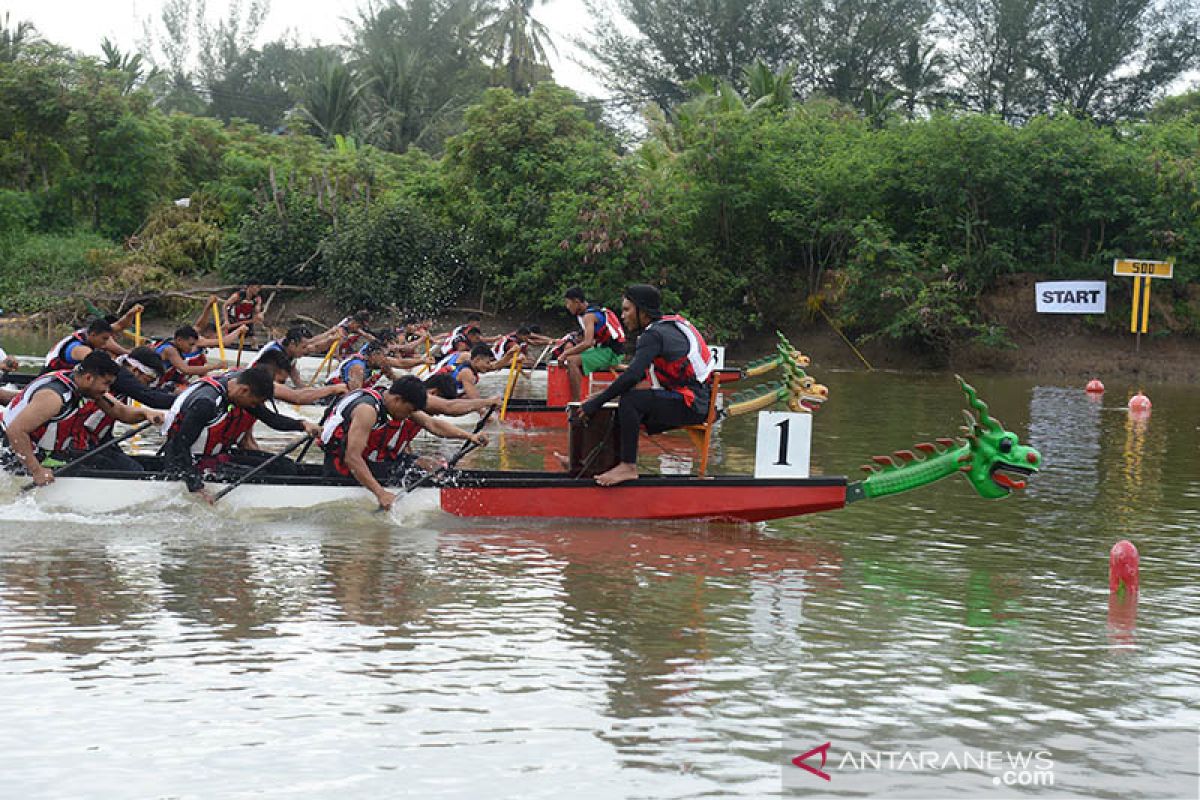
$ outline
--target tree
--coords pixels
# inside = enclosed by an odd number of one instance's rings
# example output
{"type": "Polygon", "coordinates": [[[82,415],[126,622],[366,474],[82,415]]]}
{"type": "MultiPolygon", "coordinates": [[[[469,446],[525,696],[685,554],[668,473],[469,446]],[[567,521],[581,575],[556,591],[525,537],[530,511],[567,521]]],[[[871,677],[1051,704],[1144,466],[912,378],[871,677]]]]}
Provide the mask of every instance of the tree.
{"type": "Polygon", "coordinates": [[[102,58],[100,62],[103,68],[112,72],[122,73],[124,81],[122,89],[124,94],[128,94],[136,88],[156,79],[160,72],[153,67],[147,72],[143,57],[140,53],[123,53],[118,46],[105,37],[101,44],[102,58]]]}
{"type": "Polygon", "coordinates": [[[943,0],[951,49],[948,59],[956,82],[952,95],[964,107],[985,113],[995,113],[1007,120],[1023,119],[1044,104],[1033,67],[1046,33],[1048,0],[943,0]]]}
{"type": "Polygon", "coordinates": [[[327,53],[315,64],[315,74],[306,76],[300,94],[297,117],[310,126],[313,132],[329,142],[337,135],[353,134],[356,130],[363,93],[363,87],[345,64],[332,53],[327,53]]]}
{"type": "Polygon", "coordinates": [[[1065,106],[1079,114],[1107,121],[1140,115],[1169,84],[1196,64],[1200,51],[1200,9],[1185,0],[1047,0],[1048,24],[1044,45],[1034,65],[1051,101],[1065,106]]]}
{"type": "Polygon", "coordinates": [[[505,86],[519,95],[526,95],[540,78],[550,78],[546,47],[557,54],[548,29],[531,15],[532,8],[538,0],[503,0],[502,4],[488,8],[485,12],[484,22],[477,36],[484,52],[491,55],[495,68],[503,73],[505,86]]]}
{"type": "Polygon", "coordinates": [[[475,0],[391,0],[379,7],[367,6],[353,25],[351,66],[363,85],[362,129],[365,140],[380,147],[399,152],[413,144],[437,152],[447,136],[458,130],[463,109],[477,98],[487,85],[487,68],[482,64],[473,42],[481,15],[475,0]]]}
{"type": "Polygon", "coordinates": [[[832,98],[859,108],[877,106],[881,97],[899,98],[897,67],[903,63],[910,44],[916,42],[919,51],[926,36],[925,32],[932,10],[927,0],[798,0],[791,14],[790,25],[800,43],[798,76],[802,88],[823,93],[832,98]]]}
{"type": "Polygon", "coordinates": [[[10,14],[6,12],[0,30],[0,63],[12,63],[18,60],[28,45],[38,41],[37,30],[31,21],[19,21],[14,28],[11,22],[10,14]]]}
{"type": "Polygon", "coordinates": [[[634,107],[650,99],[665,109],[688,98],[687,82],[706,75],[741,86],[744,68],[759,59],[774,70],[787,64],[796,53],[787,25],[787,12],[792,4],[786,0],[616,0],[615,9],[598,0],[588,0],[588,7],[595,21],[588,40],[576,41],[596,62],[595,73],[610,91],[627,99],[634,107]],[[636,34],[624,32],[630,23],[638,30],[636,34]]]}

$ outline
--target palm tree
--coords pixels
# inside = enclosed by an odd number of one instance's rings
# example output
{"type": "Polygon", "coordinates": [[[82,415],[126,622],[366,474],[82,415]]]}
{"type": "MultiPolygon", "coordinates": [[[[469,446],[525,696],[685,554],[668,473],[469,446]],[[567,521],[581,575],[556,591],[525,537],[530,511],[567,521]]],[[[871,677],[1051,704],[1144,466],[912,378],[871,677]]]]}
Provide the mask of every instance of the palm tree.
{"type": "Polygon", "coordinates": [[[793,85],[797,69],[795,64],[789,65],[778,73],[773,72],[761,59],[756,59],[753,65],[744,69],[743,73],[747,89],[747,94],[751,101],[751,108],[771,107],[780,108],[791,107],[793,100],[793,85]]]}
{"type": "Polygon", "coordinates": [[[158,68],[151,68],[150,73],[145,73],[143,56],[138,53],[122,53],[118,46],[112,42],[107,37],[102,40],[101,49],[103,56],[100,63],[105,70],[124,74],[124,82],[122,88],[122,93],[127,94],[142,83],[152,81],[160,75],[158,68]]]}
{"type": "Polygon", "coordinates": [[[26,46],[38,41],[37,30],[31,21],[21,21],[16,24],[15,28],[11,26],[10,14],[6,12],[0,30],[0,63],[11,63],[16,61],[21,55],[26,46]]]}
{"type": "Polygon", "coordinates": [[[349,68],[336,57],[326,55],[319,60],[315,74],[307,77],[301,91],[302,96],[298,108],[298,116],[316,132],[328,141],[334,141],[336,136],[355,132],[364,87],[357,80],[349,68]]]}
{"type": "Polygon", "coordinates": [[[538,79],[549,72],[547,49],[557,54],[548,29],[531,15],[534,4],[545,0],[504,0],[504,4],[485,10],[485,21],[478,34],[478,41],[484,52],[491,55],[495,69],[504,69],[505,85],[517,94],[528,94],[538,79]]]}

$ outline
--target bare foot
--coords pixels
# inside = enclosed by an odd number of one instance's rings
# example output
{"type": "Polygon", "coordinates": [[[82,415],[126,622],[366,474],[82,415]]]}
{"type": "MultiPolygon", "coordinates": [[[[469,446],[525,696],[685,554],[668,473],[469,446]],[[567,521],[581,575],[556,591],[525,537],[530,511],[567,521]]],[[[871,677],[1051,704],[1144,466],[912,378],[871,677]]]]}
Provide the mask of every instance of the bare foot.
{"type": "Polygon", "coordinates": [[[630,464],[622,463],[606,472],[596,476],[595,481],[602,486],[614,486],[627,481],[636,480],[638,477],[638,472],[635,464],[630,464]]]}
{"type": "Polygon", "coordinates": [[[569,457],[556,451],[552,454],[564,471],[569,471],[570,467],[569,457]]]}

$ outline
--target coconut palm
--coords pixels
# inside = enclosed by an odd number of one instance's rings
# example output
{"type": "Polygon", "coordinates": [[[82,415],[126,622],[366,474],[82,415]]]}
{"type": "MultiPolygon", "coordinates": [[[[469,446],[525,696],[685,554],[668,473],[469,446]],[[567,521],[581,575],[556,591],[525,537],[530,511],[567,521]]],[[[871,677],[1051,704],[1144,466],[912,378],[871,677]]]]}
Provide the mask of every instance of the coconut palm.
{"type": "Polygon", "coordinates": [[[14,28],[11,23],[10,14],[6,12],[0,30],[0,63],[13,63],[19,58],[26,47],[38,40],[37,32],[35,26],[30,21],[19,21],[14,28]]]}
{"type": "Polygon", "coordinates": [[[497,71],[503,71],[505,85],[518,94],[527,94],[539,79],[549,74],[547,48],[557,56],[548,28],[531,15],[535,4],[545,0],[503,0],[503,4],[484,10],[484,23],[479,30],[478,39],[481,50],[490,56],[497,71]]]}
{"type": "Polygon", "coordinates": [[[306,76],[301,92],[301,97],[297,112],[300,119],[307,124],[319,135],[331,142],[337,135],[351,133],[355,130],[364,87],[345,64],[332,55],[324,55],[319,59],[314,74],[306,76]]]}

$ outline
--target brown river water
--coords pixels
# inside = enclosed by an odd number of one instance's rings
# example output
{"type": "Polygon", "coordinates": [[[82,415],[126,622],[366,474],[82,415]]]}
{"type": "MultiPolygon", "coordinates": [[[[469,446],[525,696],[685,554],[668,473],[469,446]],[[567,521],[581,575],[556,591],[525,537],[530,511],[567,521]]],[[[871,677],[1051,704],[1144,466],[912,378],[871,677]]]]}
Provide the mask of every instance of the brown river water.
{"type": "MultiPolygon", "coordinates": [[[[1155,410],[1147,421],[1132,421],[1123,406],[1133,387],[1115,377],[1099,403],[1077,388],[987,377],[974,384],[1007,428],[1042,450],[1046,466],[1025,492],[1002,501],[982,501],[960,477],[902,496],[863,502],[839,511],[754,526],[459,519],[428,508],[378,515],[336,508],[239,518],[186,501],[161,509],[101,517],[45,512],[8,477],[0,488],[0,797],[284,797],[643,798],[812,796],[1196,798],[1200,721],[1200,398],[1191,386],[1147,386],[1155,410]],[[1135,603],[1109,600],[1106,555],[1124,537],[1141,550],[1141,592],[1135,603]],[[790,760],[827,742],[826,780],[790,760]]],[[[950,374],[822,373],[832,398],[815,417],[813,472],[854,475],[867,457],[956,432],[964,402],[950,374]]],[[[542,468],[566,434],[507,431],[469,465],[542,468]]],[[[723,424],[714,445],[714,472],[752,472],[755,421],[737,417],[723,424]]],[[[691,457],[680,437],[643,447],[643,463],[677,468],[691,457]]]]}

